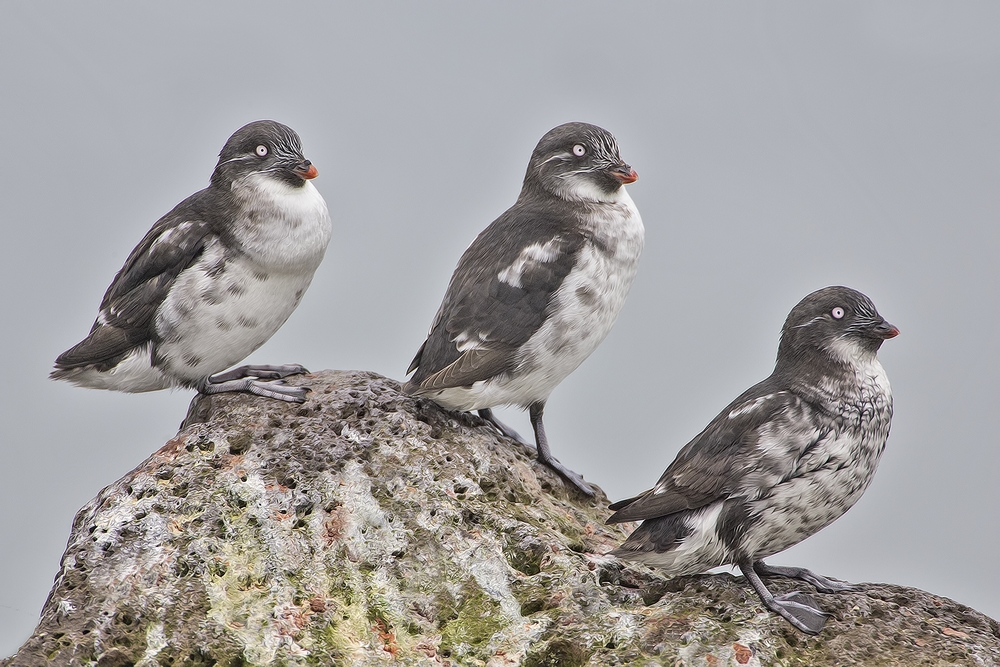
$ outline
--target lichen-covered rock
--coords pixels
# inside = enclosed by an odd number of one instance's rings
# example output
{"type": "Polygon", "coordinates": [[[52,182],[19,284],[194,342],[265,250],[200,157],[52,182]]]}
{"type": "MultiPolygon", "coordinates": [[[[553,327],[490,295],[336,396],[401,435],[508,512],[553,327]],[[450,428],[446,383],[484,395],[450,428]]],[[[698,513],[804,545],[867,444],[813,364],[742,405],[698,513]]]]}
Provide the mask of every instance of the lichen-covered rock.
{"type": "MultiPolygon", "coordinates": [[[[98,665],[105,667],[169,665],[561,665],[1000,665],[1000,631],[996,622],[962,605],[912,589],[866,584],[849,593],[816,596],[833,617],[819,637],[806,637],[764,610],[743,581],[727,575],[666,579],[654,571],[603,555],[625,537],[630,526],[604,526],[606,498],[585,501],[533,462],[531,453],[497,434],[476,417],[445,412],[432,403],[401,396],[397,382],[369,373],[326,372],[292,380],[313,387],[308,401],[302,406],[237,395],[196,397],[181,432],[126,477],[105,489],[77,515],[59,573],[34,635],[4,665],[98,665]]],[[[779,579],[770,584],[777,594],[805,585],[779,579]]]]}

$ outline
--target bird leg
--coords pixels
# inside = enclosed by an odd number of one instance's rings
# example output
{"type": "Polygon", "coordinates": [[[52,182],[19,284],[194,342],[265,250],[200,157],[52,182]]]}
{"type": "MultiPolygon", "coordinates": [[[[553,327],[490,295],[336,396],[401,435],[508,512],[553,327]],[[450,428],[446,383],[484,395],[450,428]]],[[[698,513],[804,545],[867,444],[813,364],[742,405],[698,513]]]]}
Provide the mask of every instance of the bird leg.
{"type": "Polygon", "coordinates": [[[529,405],[529,416],[535,435],[537,450],[537,461],[551,468],[585,495],[592,498],[596,492],[583,480],[582,476],[568,469],[552,456],[543,427],[542,418],[544,407],[544,402],[539,402],[529,405]]]}
{"type": "Polygon", "coordinates": [[[766,587],[755,570],[755,564],[747,560],[736,564],[758,595],[765,607],[783,617],[796,628],[805,633],[814,635],[820,633],[830,615],[822,611],[811,595],[796,591],[775,597],[766,587]]]}
{"type": "Polygon", "coordinates": [[[853,585],[849,583],[831,579],[816,574],[805,568],[766,565],[763,561],[757,561],[753,563],[754,571],[762,577],[779,576],[801,580],[811,584],[821,593],[834,593],[854,589],[853,585]]]}
{"type": "Polygon", "coordinates": [[[491,409],[486,408],[478,410],[478,415],[492,425],[505,436],[514,440],[532,449],[535,448],[533,444],[526,441],[519,433],[502,422],[494,415],[491,409]]]}
{"type": "Polygon", "coordinates": [[[227,381],[251,377],[259,379],[281,379],[292,375],[309,373],[307,369],[297,363],[288,365],[244,365],[209,377],[208,381],[214,384],[223,383],[227,381]]]}

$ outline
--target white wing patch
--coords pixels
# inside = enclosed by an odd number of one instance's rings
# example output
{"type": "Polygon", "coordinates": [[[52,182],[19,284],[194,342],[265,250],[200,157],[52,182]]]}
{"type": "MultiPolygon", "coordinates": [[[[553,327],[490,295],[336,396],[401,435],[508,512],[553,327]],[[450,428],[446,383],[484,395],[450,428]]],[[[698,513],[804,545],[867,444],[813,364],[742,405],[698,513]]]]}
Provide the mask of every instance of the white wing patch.
{"type": "Polygon", "coordinates": [[[464,331],[457,334],[453,340],[459,352],[464,352],[482,348],[487,338],[484,332],[475,332],[464,331]]]}
{"type": "Polygon", "coordinates": [[[748,402],[731,411],[728,416],[729,419],[735,419],[740,416],[752,412],[768,401],[776,396],[776,394],[769,394],[767,395],[748,402]]]}
{"type": "Polygon", "coordinates": [[[561,238],[557,236],[545,243],[534,243],[525,247],[513,263],[498,273],[498,280],[518,289],[522,287],[521,278],[526,268],[532,263],[547,263],[556,259],[559,255],[559,246],[561,242],[561,238]]]}
{"type": "Polygon", "coordinates": [[[166,244],[171,242],[171,238],[175,235],[186,233],[193,225],[193,223],[189,221],[185,221],[176,226],[166,230],[165,232],[156,238],[149,250],[150,252],[160,244],[166,244]]]}

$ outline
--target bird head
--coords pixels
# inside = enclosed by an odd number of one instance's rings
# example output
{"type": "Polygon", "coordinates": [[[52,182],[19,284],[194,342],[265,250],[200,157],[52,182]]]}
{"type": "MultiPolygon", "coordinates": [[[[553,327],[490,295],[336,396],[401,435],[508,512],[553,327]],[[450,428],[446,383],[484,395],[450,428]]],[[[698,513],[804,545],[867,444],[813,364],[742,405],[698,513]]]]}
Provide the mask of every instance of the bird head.
{"type": "Polygon", "coordinates": [[[228,140],[220,153],[219,161],[212,175],[213,186],[230,187],[247,176],[258,174],[274,178],[293,187],[300,187],[318,174],[316,167],[302,155],[301,141],[296,132],[281,123],[269,120],[251,122],[236,131],[228,140]]]}
{"type": "Polygon", "coordinates": [[[612,134],[597,126],[585,123],[574,122],[561,125],[551,130],[543,136],[532,153],[525,177],[522,195],[537,188],[565,200],[591,202],[615,201],[624,184],[635,182],[638,177],[635,171],[621,159],[617,143],[612,134]]]}
{"type": "Polygon", "coordinates": [[[820,354],[839,362],[852,365],[874,356],[883,342],[898,335],[900,330],[889,323],[879,314],[871,300],[865,295],[851,288],[835,286],[816,291],[803,298],[790,312],[783,326],[778,353],[778,364],[789,363],[820,354]]]}

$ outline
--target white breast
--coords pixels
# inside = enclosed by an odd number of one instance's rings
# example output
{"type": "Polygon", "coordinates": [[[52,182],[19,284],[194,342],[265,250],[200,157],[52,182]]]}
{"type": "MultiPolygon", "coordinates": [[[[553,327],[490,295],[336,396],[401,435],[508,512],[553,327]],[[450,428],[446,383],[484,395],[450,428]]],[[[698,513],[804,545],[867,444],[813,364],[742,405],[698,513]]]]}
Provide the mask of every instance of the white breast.
{"type": "Polygon", "coordinates": [[[232,229],[233,243],[225,247],[219,239],[208,245],[197,263],[180,274],[157,316],[157,331],[162,341],[156,349],[157,361],[165,373],[185,382],[193,382],[230,367],[242,360],[272,336],[296,308],[323,257],[331,236],[331,223],[324,200],[310,182],[298,189],[259,174],[249,177],[251,187],[240,193],[244,202],[241,219],[232,229]]]}
{"type": "Polygon", "coordinates": [[[234,192],[243,205],[241,219],[233,228],[233,235],[238,248],[264,269],[290,273],[314,272],[323,258],[332,234],[332,225],[325,201],[310,181],[306,181],[301,187],[293,187],[279,180],[256,173],[234,184],[234,192]]]}
{"type": "MultiPolygon", "coordinates": [[[[889,433],[892,413],[892,397],[887,375],[875,356],[870,353],[854,365],[858,383],[852,385],[852,391],[831,401],[828,407],[837,417],[834,428],[822,440],[799,459],[795,475],[774,487],[768,495],[751,503],[751,514],[760,521],[747,533],[743,547],[760,558],[779,552],[817,532],[841,516],[858,501],[873,479],[889,433]]],[[[827,386],[845,386],[841,383],[830,382],[827,386]]]]}

